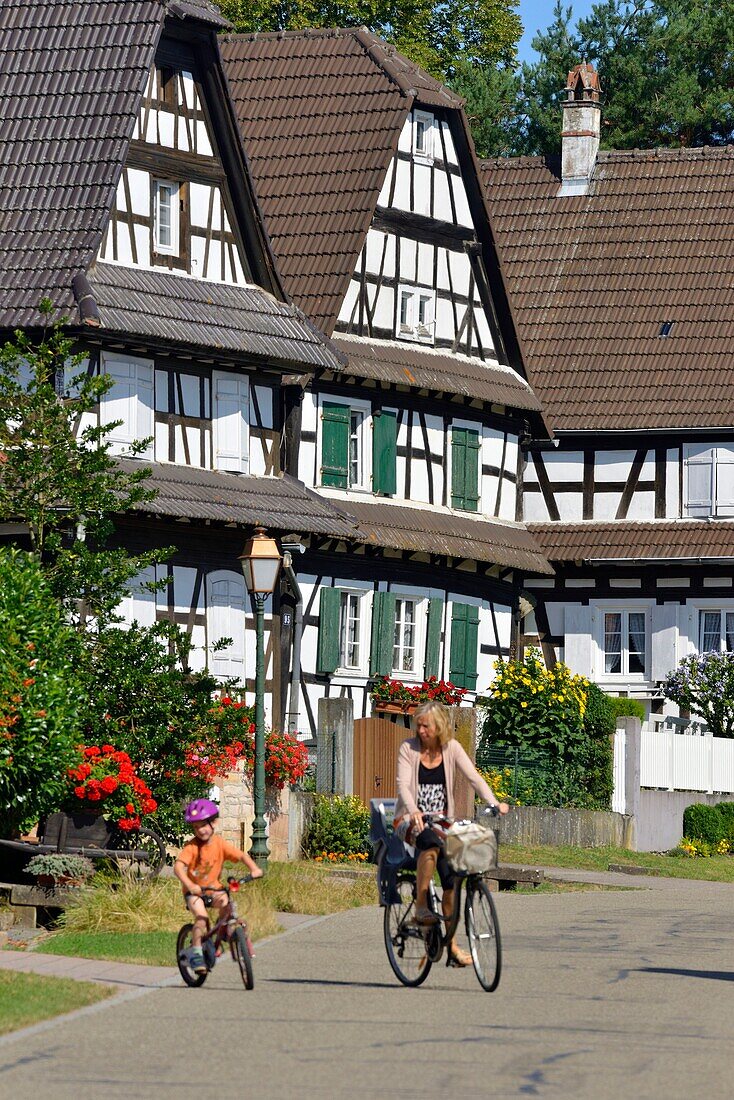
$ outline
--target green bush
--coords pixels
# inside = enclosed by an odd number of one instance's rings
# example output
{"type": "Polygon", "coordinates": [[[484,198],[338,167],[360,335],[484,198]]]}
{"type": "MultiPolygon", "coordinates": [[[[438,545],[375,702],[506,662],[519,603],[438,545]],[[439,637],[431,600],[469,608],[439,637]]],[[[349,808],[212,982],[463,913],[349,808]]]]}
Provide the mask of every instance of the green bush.
{"type": "Polygon", "coordinates": [[[370,847],[368,835],[370,826],[369,811],[359,798],[349,795],[342,797],[338,796],[316,795],[311,820],[303,844],[305,855],[312,857],[319,856],[325,853],[335,853],[342,856],[355,856],[369,853],[370,847]]]}
{"type": "Polygon", "coordinates": [[[715,808],[717,809],[724,822],[725,832],[725,838],[734,844],[734,802],[719,802],[715,808]]]}
{"type": "Polygon", "coordinates": [[[720,811],[718,806],[710,806],[706,804],[693,804],[685,808],[683,819],[683,836],[692,839],[702,840],[711,845],[716,845],[722,840],[727,839],[727,819],[720,811]]]}
{"type": "Polygon", "coordinates": [[[609,696],[609,701],[615,718],[627,716],[635,717],[643,721],[645,720],[645,709],[644,705],[640,700],[627,697],[617,697],[609,696]]]}
{"type": "Polygon", "coordinates": [[[610,808],[613,791],[613,741],[616,719],[613,705],[615,701],[594,684],[590,683],[587,690],[587,700],[583,720],[584,743],[579,748],[576,764],[578,769],[578,784],[574,804],[585,808],[606,810],[610,808]]]}

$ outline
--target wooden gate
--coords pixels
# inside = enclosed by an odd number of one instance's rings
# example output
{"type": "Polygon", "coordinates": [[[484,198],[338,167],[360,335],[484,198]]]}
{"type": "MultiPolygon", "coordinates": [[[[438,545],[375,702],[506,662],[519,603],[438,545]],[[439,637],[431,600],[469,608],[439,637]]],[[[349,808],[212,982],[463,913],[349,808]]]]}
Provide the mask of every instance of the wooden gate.
{"type": "Polygon", "coordinates": [[[410,731],[403,723],[395,723],[379,718],[365,718],[354,721],[353,760],[353,793],[368,805],[371,798],[396,798],[397,753],[401,742],[412,735],[410,731]]]}

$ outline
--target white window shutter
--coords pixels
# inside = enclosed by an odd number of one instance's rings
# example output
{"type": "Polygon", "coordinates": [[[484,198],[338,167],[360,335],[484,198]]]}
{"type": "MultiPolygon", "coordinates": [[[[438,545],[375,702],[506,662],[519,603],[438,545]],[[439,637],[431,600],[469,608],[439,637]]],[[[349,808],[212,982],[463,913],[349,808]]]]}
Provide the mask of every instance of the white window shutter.
{"type": "Polygon", "coordinates": [[[117,610],[122,617],[124,623],[129,626],[133,621],[137,621],[141,626],[146,627],[154,625],[156,621],[156,592],[143,587],[143,584],[156,581],[155,566],[148,566],[139,573],[130,583],[129,592],[121,602],[117,610]]]}
{"type": "Polygon", "coordinates": [[[213,390],[212,410],[214,449],[214,464],[216,469],[244,473],[248,470],[249,430],[249,383],[247,377],[221,372],[214,372],[212,383],[213,390]]]}
{"type": "MultiPolygon", "coordinates": [[[[113,385],[103,398],[100,407],[100,424],[105,425],[118,421],[123,421],[107,437],[111,445],[110,452],[117,454],[126,452],[132,442],[153,436],[154,413],[153,408],[153,361],[139,359],[120,359],[104,357],[104,373],[112,377],[113,385]]],[[[152,444],[144,451],[144,457],[152,457],[152,444]]]]}
{"type": "Polygon", "coordinates": [[[677,665],[678,605],[674,604],[654,605],[651,610],[651,671],[650,676],[653,681],[662,681],[677,665]]]}
{"type": "Polygon", "coordinates": [[[235,677],[244,683],[245,675],[245,637],[246,593],[243,577],[231,572],[220,572],[209,575],[207,586],[207,636],[210,671],[218,678],[235,677]],[[224,637],[232,640],[227,647],[213,653],[213,646],[224,637]]]}
{"type": "Polygon", "coordinates": [[[727,446],[721,446],[716,449],[716,514],[729,516],[734,515],[734,448],[727,446]]]}
{"type": "Polygon", "coordinates": [[[714,452],[712,448],[700,448],[696,447],[689,450],[685,463],[685,511],[688,516],[708,516],[712,513],[713,498],[714,452]]]}
{"type": "Polygon", "coordinates": [[[574,674],[581,675],[590,678],[592,674],[592,648],[594,641],[592,634],[591,609],[587,606],[566,606],[564,614],[564,661],[574,674]]]}

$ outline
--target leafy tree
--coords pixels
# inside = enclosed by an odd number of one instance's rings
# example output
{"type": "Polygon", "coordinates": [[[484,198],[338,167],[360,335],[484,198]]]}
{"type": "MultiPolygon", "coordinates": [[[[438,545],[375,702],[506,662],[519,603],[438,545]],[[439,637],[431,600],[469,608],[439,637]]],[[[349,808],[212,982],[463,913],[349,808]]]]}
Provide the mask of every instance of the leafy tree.
{"type": "Polygon", "coordinates": [[[590,16],[580,19],[575,33],[571,28],[572,8],[556,0],[551,25],[531,42],[539,57],[536,63],[523,66],[519,112],[523,119],[516,152],[550,154],[560,151],[562,93],[568,70],[585,59],[593,63],[598,71],[603,94],[602,146],[607,148],[668,147],[727,143],[734,133],[734,107],[731,91],[734,74],[734,6],[706,0],[603,0],[593,6],[590,16]]]}
{"type": "Polygon", "coordinates": [[[714,735],[720,737],[734,737],[734,653],[713,651],[700,654],[691,654],[683,659],[676,670],[670,672],[663,684],[663,694],[682,708],[702,717],[714,735]]]}
{"type": "Polygon", "coordinates": [[[515,0],[413,0],[405,3],[394,0],[345,0],[342,4],[325,0],[253,0],[215,0],[224,16],[231,21],[237,31],[244,33],[317,27],[343,27],[364,26],[392,43],[404,54],[438,78],[445,79],[451,76],[457,63],[467,61],[482,65],[512,62],[522,30],[515,0]]]}
{"type": "MultiPolygon", "coordinates": [[[[21,330],[0,351],[0,520],[26,524],[31,552],[42,566],[52,593],[62,604],[71,621],[81,624],[91,616],[98,630],[115,617],[114,611],[127,591],[128,582],[149,565],[166,559],[170,550],[136,554],[108,547],[115,516],[155,496],[144,484],[151,470],[144,466],[133,472],[124,472],[108,451],[108,435],[118,425],[97,425],[90,416],[112,384],[108,377],[87,374],[83,355],[74,353],[72,341],[65,335],[61,321],[52,323],[53,306],[46,300],[39,306],[46,328],[37,343],[21,330]]],[[[130,445],[131,456],[142,453],[146,440],[130,445]]]]}
{"type": "Polygon", "coordinates": [[[60,805],[67,783],[66,770],[75,759],[82,702],[76,671],[78,639],[66,622],[33,555],[5,546],[0,551],[0,835],[15,835],[60,805]]]}
{"type": "Polygon", "coordinates": [[[465,108],[478,156],[483,157],[510,155],[516,147],[518,140],[518,120],[517,107],[520,84],[518,75],[508,66],[479,66],[461,58],[454,66],[454,70],[449,82],[452,89],[466,100],[465,108]]]}

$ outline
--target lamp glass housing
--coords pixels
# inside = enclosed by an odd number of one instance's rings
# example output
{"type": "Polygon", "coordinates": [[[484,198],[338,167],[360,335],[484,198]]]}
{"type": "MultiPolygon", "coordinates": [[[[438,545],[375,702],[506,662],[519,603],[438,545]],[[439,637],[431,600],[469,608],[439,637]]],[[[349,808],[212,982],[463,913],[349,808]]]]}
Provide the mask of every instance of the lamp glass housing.
{"type": "Polygon", "coordinates": [[[272,593],[276,584],[282,560],[277,544],[274,539],[267,536],[263,528],[258,528],[255,535],[248,541],[241,556],[240,561],[248,591],[252,593],[272,593]]]}

